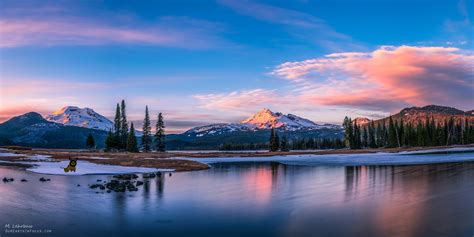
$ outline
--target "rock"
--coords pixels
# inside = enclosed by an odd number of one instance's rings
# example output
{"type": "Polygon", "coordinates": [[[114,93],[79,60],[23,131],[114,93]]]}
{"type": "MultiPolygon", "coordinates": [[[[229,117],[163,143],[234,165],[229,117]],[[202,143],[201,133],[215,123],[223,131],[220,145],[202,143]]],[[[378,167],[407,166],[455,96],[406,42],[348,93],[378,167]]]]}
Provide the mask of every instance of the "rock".
{"type": "Polygon", "coordinates": [[[97,179],[97,182],[102,182],[102,180],[101,179],[97,179]]]}
{"type": "Polygon", "coordinates": [[[144,184],[145,183],[141,181],[137,181],[136,186],[140,186],[144,184]]]}
{"type": "Polygon", "coordinates": [[[126,191],[126,187],[124,182],[121,182],[117,180],[111,180],[110,182],[106,184],[106,188],[113,191],[118,192],[124,192],[126,191]]]}
{"type": "Polygon", "coordinates": [[[107,190],[107,193],[110,193],[111,191],[112,190],[107,190]]]}
{"type": "Polygon", "coordinates": [[[144,178],[155,178],[156,177],[155,173],[145,173],[141,176],[144,178]]]}
{"type": "Polygon", "coordinates": [[[117,175],[113,176],[114,178],[118,179],[127,180],[136,179],[139,177],[135,174],[119,174],[121,175],[117,175]]]}
{"type": "Polygon", "coordinates": [[[29,182],[25,179],[21,179],[21,182],[29,182]]]}
{"type": "Polygon", "coordinates": [[[93,184],[89,186],[91,189],[101,188],[99,189],[103,190],[105,189],[105,186],[101,184],[93,184]]]}

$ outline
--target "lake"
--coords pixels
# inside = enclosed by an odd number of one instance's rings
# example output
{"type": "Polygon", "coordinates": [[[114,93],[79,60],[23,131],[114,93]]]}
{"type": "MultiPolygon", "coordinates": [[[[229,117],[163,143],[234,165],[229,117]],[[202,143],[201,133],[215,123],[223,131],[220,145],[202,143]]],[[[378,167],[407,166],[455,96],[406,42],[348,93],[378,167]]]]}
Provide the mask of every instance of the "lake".
{"type": "MultiPolygon", "coordinates": [[[[49,232],[33,236],[226,236],[453,236],[474,236],[474,163],[457,163],[430,165],[392,166],[308,166],[258,162],[254,163],[236,163],[214,164],[210,170],[167,174],[162,178],[152,179],[136,192],[116,193],[98,193],[86,185],[96,183],[96,179],[109,180],[112,176],[102,175],[65,176],[43,175],[11,168],[0,167],[0,177],[13,177],[16,181],[9,183],[0,182],[0,225],[32,225],[24,228],[49,232]],[[39,177],[51,178],[50,182],[38,182],[39,177]],[[29,182],[19,182],[24,177],[29,182]]],[[[31,236],[31,234],[5,233],[2,228],[0,236],[31,236]]]]}

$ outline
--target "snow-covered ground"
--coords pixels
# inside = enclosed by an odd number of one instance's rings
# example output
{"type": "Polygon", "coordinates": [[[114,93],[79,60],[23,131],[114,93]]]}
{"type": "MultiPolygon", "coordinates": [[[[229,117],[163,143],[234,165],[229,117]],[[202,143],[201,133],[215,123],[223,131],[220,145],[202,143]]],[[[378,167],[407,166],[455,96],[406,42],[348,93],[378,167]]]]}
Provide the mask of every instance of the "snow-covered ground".
{"type": "Polygon", "coordinates": [[[0,152],[0,157],[21,157],[25,155],[13,153],[7,152],[0,152]]]}
{"type": "Polygon", "coordinates": [[[102,160],[106,160],[111,158],[103,157],[88,157],[89,159],[102,160]]]}
{"type": "MultiPolygon", "coordinates": [[[[162,171],[163,172],[171,172],[175,169],[158,169],[154,168],[132,167],[113,165],[108,165],[96,164],[86,161],[82,160],[78,160],[76,167],[76,172],[64,172],[64,168],[68,166],[69,162],[68,160],[56,162],[50,162],[55,160],[47,155],[33,155],[20,159],[26,161],[0,161],[3,163],[8,163],[29,164],[35,166],[26,170],[31,171],[37,173],[45,174],[68,175],[76,175],[99,174],[113,174],[136,173],[142,173],[162,171]]],[[[24,156],[19,154],[11,153],[0,153],[0,157],[3,156],[3,157],[24,156]]],[[[94,157],[94,159],[107,159],[109,158],[98,157],[94,157]]]]}
{"type": "MultiPolygon", "coordinates": [[[[64,168],[68,166],[69,161],[52,162],[29,162],[27,164],[34,164],[36,167],[26,169],[30,171],[43,174],[69,175],[76,175],[99,174],[113,174],[136,173],[144,173],[161,171],[164,172],[168,172],[175,171],[172,169],[158,169],[152,168],[134,167],[130,167],[113,165],[109,165],[95,164],[87,161],[79,160],[78,159],[76,167],[76,172],[64,172],[64,168]]],[[[20,163],[27,163],[27,162],[22,162],[20,163]]]]}
{"type": "Polygon", "coordinates": [[[344,154],[322,155],[293,155],[283,156],[261,157],[236,157],[214,158],[186,158],[186,159],[200,162],[208,164],[230,162],[277,162],[294,165],[306,165],[310,166],[323,165],[339,165],[343,166],[360,165],[399,165],[422,164],[428,164],[454,162],[474,162],[474,153],[459,153],[437,154],[428,154],[434,152],[439,152],[448,151],[452,152],[467,151],[473,151],[474,148],[453,148],[449,149],[439,149],[420,151],[393,153],[379,153],[357,154],[344,154]]]}
{"type": "Polygon", "coordinates": [[[34,155],[28,156],[24,158],[21,159],[23,160],[40,161],[53,161],[53,158],[51,156],[47,155],[36,154],[34,155]]]}

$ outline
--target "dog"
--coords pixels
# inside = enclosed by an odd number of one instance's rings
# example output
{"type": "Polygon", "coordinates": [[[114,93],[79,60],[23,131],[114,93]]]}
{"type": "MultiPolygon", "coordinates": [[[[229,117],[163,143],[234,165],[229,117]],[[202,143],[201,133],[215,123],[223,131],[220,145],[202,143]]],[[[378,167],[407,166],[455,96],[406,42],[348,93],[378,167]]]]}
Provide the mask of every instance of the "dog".
{"type": "Polygon", "coordinates": [[[69,164],[65,169],[64,167],[64,172],[66,172],[66,173],[71,171],[72,172],[76,172],[77,158],[71,158],[70,156],[69,160],[69,164]]]}

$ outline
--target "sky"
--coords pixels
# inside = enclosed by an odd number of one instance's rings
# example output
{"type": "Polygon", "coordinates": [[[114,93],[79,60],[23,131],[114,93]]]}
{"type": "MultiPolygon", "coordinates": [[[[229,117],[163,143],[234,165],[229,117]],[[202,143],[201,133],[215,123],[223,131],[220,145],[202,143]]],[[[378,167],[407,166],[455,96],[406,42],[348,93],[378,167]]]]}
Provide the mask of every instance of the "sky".
{"type": "Polygon", "coordinates": [[[379,118],[395,113],[406,107],[433,104],[451,106],[464,110],[474,109],[474,48],[473,1],[383,0],[248,1],[244,0],[190,1],[171,0],[155,1],[60,1],[0,1],[0,122],[27,112],[35,111],[45,115],[69,105],[88,107],[105,116],[113,119],[116,103],[123,99],[127,102],[129,120],[140,126],[144,116],[145,105],[149,107],[154,121],[158,111],[164,113],[168,133],[180,133],[192,127],[219,122],[237,122],[264,108],[285,113],[292,113],[319,123],[331,123],[340,124],[345,116],[379,118]]]}

